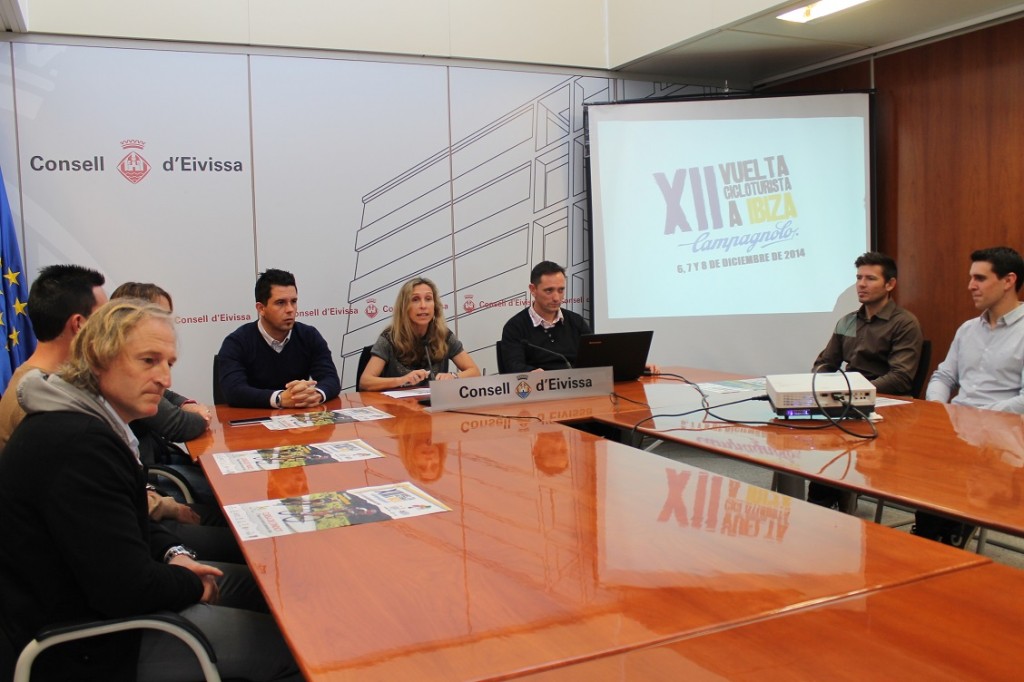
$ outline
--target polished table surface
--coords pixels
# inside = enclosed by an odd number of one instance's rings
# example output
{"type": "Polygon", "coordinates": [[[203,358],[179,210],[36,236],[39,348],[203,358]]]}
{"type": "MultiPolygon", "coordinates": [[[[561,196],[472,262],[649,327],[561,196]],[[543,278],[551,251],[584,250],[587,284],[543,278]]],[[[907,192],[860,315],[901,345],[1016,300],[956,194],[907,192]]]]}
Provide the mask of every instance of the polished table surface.
{"type": "MultiPolygon", "coordinates": [[[[357,392],[343,393],[317,410],[334,410],[354,407],[375,406],[403,417],[421,417],[434,428],[465,432],[485,426],[510,429],[523,422],[556,423],[570,424],[595,420],[601,416],[632,412],[640,406],[648,407],[669,406],[678,402],[681,383],[675,380],[643,378],[638,381],[615,383],[615,395],[540,402],[489,405],[473,411],[447,412],[433,411],[419,404],[416,398],[395,399],[379,393],[357,392]]],[[[235,408],[222,405],[216,407],[210,429],[200,437],[188,443],[189,451],[195,459],[205,453],[247,449],[266,443],[267,430],[260,426],[234,427],[227,425],[230,420],[273,416],[277,414],[300,413],[304,410],[276,410],[269,408],[235,408]]],[[[302,444],[326,439],[312,434],[308,428],[283,436],[280,444],[302,444]]],[[[714,371],[686,369],[698,381],[718,380],[741,376],[714,371]]],[[[361,426],[372,433],[376,428],[373,422],[365,422],[361,426]]],[[[323,433],[332,434],[330,426],[323,433]]]]}
{"type": "MultiPolygon", "coordinates": [[[[1024,415],[916,400],[905,404],[882,407],[877,412],[884,418],[875,424],[879,436],[872,440],[858,439],[831,427],[825,430],[793,430],[783,427],[784,419],[772,425],[730,425],[700,412],[683,416],[668,416],[698,408],[701,400],[695,390],[681,385],[655,392],[656,386],[645,386],[654,399],[648,408],[621,408],[595,415],[596,420],[628,430],[640,422],[638,430],[647,435],[691,446],[886,499],[964,519],[989,528],[1024,536],[1024,505],[1020,504],[1024,477],[1024,415]]],[[[714,416],[743,421],[765,421],[774,419],[768,402],[758,401],[712,409],[714,416]]],[[[708,396],[714,405],[742,398],[742,394],[721,394],[708,396]]],[[[863,434],[871,431],[865,422],[847,422],[847,427],[863,434]]],[[[799,427],[811,424],[806,420],[788,422],[799,427]]]]}
{"type": "MultiPolygon", "coordinates": [[[[260,425],[227,427],[227,420],[269,412],[219,407],[211,433],[189,445],[201,462],[222,505],[409,480],[451,507],[451,512],[241,543],[243,552],[308,679],[500,679],[621,653],[828,602],[988,564],[986,559],[814,506],[562,426],[540,420],[425,412],[416,402],[373,395],[347,394],[327,407],[375,405],[397,418],[273,432],[260,425]],[[210,455],[216,451],[360,438],[386,455],[383,459],[222,476],[210,455]]],[[[585,409],[615,412],[608,400],[585,409]]]]}
{"type": "Polygon", "coordinates": [[[870,680],[903,679],[958,682],[962,680],[1019,680],[1024,666],[1024,650],[1020,646],[1020,635],[1024,628],[1024,612],[1017,598],[1024,592],[1024,572],[1004,566],[991,564],[806,608],[755,622],[644,649],[606,657],[523,677],[530,682],[585,682],[627,680],[654,682],[744,680],[870,680]]]}
{"type": "MultiPolygon", "coordinates": [[[[418,403],[416,398],[395,399],[379,393],[357,392],[344,393],[317,409],[332,410],[352,407],[375,406],[401,415],[429,417],[435,428],[452,429],[463,432],[485,426],[508,428],[525,421],[572,424],[578,422],[593,421],[602,416],[633,412],[639,407],[672,406],[680,401],[680,390],[691,391],[679,379],[646,377],[636,381],[616,383],[614,395],[542,402],[489,405],[473,412],[434,412],[418,403]]],[[[203,436],[188,443],[189,452],[197,458],[204,453],[246,449],[263,444],[267,431],[261,427],[228,427],[229,420],[303,412],[303,410],[276,410],[269,408],[235,408],[217,405],[211,427],[203,436]]],[[[743,376],[718,371],[687,368],[673,368],[685,372],[688,379],[698,382],[724,380],[743,376]]],[[[308,443],[317,440],[307,429],[295,431],[293,440],[281,443],[308,443]]]]}

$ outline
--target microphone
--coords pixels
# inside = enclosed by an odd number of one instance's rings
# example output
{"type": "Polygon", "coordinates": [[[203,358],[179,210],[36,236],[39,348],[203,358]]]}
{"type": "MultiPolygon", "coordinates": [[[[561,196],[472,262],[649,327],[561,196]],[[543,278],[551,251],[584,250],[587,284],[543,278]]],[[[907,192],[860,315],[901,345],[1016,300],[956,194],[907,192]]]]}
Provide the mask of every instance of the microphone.
{"type": "Polygon", "coordinates": [[[423,339],[426,357],[428,374],[428,381],[436,380],[430,348],[429,338],[424,337],[423,339]]]}
{"type": "Polygon", "coordinates": [[[565,363],[566,369],[572,369],[572,365],[564,355],[555,351],[529,342],[524,339],[521,342],[525,350],[527,347],[542,351],[558,358],[565,363]]]}

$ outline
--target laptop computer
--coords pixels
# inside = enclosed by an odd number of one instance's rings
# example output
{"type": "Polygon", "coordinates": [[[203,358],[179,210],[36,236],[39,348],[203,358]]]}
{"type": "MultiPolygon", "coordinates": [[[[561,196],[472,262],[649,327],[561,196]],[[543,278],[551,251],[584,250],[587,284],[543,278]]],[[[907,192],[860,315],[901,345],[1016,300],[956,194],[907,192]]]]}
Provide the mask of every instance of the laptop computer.
{"type": "Polygon", "coordinates": [[[586,334],[581,336],[574,365],[578,368],[585,368],[609,366],[613,367],[613,381],[635,380],[643,374],[652,340],[654,331],[631,331],[627,332],[586,334]]]}

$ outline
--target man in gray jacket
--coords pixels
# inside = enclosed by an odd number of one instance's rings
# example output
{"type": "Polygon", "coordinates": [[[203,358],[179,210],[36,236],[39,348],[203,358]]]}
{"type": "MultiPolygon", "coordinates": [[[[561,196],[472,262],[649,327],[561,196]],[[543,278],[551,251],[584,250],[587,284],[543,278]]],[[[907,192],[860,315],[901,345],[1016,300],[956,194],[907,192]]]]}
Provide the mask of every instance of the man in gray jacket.
{"type": "MultiPolygon", "coordinates": [[[[19,651],[42,626],[80,619],[93,620],[165,610],[176,610],[205,632],[215,650],[222,675],[253,680],[301,680],[297,668],[270,615],[237,609],[220,584],[221,568],[197,561],[195,554],[150,520],[143,488],[146,475],[129,422],[153,415],[170,382],[170,368],[177,356],[172,318],[159,308],[130,299],[113,301],[97,310],[73,341],[69,360],[56,375],[30,370],[17,391],[27,415],[12,435],[0,463],[0,508],[5,515],[0,537],[0,633],[11,645],[0,650],[19,651]]],[[[202,676],[193,658],[181,658],[178,641],[164,633],[132,631],[86,641],[76,648],[57,647],[43,665],[40,679],[196,679],[202,676]]],[[[2,660],[1,676],[14,662],[2,660]]]]}

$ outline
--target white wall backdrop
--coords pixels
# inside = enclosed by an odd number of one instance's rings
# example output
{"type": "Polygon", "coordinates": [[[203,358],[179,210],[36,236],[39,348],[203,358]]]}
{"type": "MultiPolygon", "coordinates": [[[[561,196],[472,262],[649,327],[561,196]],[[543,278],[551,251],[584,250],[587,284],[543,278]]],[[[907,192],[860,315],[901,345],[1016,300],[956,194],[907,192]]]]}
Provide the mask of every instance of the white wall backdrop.
{"type": "MultiPolygon", "coordinates": [[[[408,166],[449,147],[446,71],[445,67],[290,58],[252,57],[252,91],[258,269],[279,267],[296,273],[306,321],[317,326],[327,338],[342,371],[340,350],[357,357],[361,346],[372,344],[377,332],[342,345],[342,336],[352,325],[348,318],[357,317],[364,323],[370,321],[363,308],[350,306],[350,289],[357,271],[358,248],[371,248],[379,254],[376,270],[412,252],[411,264],[397,276],[404,280],[421,271],[441,281],[430,265],[443,260],[439,251],[450,253],[451,215],[442,212],[428,225],[414,225],[386,243],[357,246],[364,215],[364,195],[391,180],[408,166]]],[[[349,358],[350,369],[343,372],[343,385],[355,385],[355,358],[349,358]]],[[[432,179],[447,197],[448,172],[445,162],[442,175],[432,179]]],[[[394,302],[394,288],[390,288],[379,298],[379,309],[394,302]]],[[[392,282],[374,283],[375,290],[392,282]]]]}
{"type": "Polygon", "coordinates": [[[21,223],[23,256],[29,279],[44,265],[68,261],[97,268],[107,276],[108,292],[125,280],[157,282],[174,296],[180,348],[174,388],[201,400],[210,401],[212,357],[226,334],[255,315],[252,289],[257,272],[271,266],[296,273],[303,319],[322,330],[336,357],[345,387],[355,385],[355,356],[387,325],[397,288],[410,277],[424,274],[439,283],[451,325],[481,366],[495,372],[493,345],[505,320],[525,303],[529,269],[541,259],[557,260],[568,268],[573,310],[589,312],[589,262],[583,151],[583,104],[613,100],[616,89],[630,97],[658,97],[690,91],[686,86],[620,81],[586,75],[416,63],[355,61],[314,56],[270,56],[123,47],[12,43],[0,50],[0,156],[16,221],[21,223]]]}

